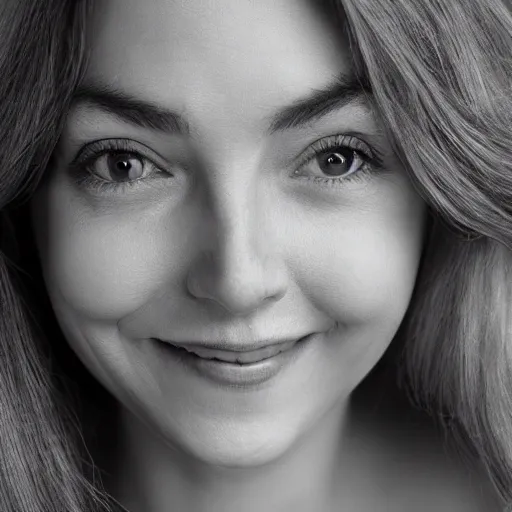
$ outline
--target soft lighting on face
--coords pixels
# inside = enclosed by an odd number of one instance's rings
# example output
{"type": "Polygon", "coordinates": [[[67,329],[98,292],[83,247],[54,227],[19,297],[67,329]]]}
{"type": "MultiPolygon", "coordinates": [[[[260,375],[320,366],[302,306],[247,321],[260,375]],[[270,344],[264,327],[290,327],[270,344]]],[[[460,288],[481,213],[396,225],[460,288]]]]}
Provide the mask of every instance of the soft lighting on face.
{"type": "Polygon", "coordinates": [[[351,392],[375,365],[392,340],[409,304],[422,248],[424,208],[372,113],[370,87],[351,70],[349,49],[337,26],[302,1],[291,8],[289,1],[229,2],[229,14],[204,2],[148,2],[108,0],[96,8],[88,70],[68,116],[56,154],[56,166],[32,203],[33,218],[50,298],[67,339],[87,367],[125,408],[168,443],[205,462],[237,467],[262,464],[275,460],[332,410],[344,408],[351,392]],[[265,340],[279,341],[287,349],[275,352],[265,340]],[[311,333],[306,342],[293,342],[311,333]],[[232,354],[245,347],[245,355],[232,354]]]}

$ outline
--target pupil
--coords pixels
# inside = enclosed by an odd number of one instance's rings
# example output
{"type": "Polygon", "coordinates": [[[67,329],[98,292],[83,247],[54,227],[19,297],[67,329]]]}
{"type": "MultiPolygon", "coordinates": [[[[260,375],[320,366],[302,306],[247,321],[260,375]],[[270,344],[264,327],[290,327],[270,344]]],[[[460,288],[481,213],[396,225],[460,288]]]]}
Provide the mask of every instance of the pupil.
{"type": "Polygon", "coordinates": [[[117,167],[121,170],[126,170],[130,168],[131,166],[131,164],[125,160],[121,160],[117,162],[117,167]]]}
{"type": "Polygon", "coordinates": [[[320,168],[325,174],[333,176],[339,176],[349,172],[353,158],[351,150],[341,150],[335,152],[331,151],[320,157],[320,168]]]}
{"type": "Polygon", "coordinates": [[[132,179],[135,179],[139,176],[130,176],[134,173],[139,174],[138,166],[142,168],[142,164],[138,165],[139,163],[138,159],[132,155],[128,154],[114,154],[108,156],[108,169],[111,176],[114,180],[125,181],[132,179]]]}

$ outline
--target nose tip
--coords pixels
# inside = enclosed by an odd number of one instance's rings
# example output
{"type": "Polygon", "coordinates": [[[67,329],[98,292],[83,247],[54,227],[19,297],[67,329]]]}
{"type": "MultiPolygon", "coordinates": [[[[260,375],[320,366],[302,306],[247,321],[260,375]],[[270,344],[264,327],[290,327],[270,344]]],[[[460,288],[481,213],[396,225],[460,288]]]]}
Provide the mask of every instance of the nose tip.
{"type": "Polygon", "coordinates": [[[259,258],[254,255],[240,256],[230,262],[222,262],[211,253],[205,253],[196,263],[188,274],[187,285],[189,291],[194,298],[213,301],[218,304],[232,315],[241,316],[246,315],[268,303],[278,301],[287,293],[287,280],[285,271],[278,261],[267,258],[259,258]]]}

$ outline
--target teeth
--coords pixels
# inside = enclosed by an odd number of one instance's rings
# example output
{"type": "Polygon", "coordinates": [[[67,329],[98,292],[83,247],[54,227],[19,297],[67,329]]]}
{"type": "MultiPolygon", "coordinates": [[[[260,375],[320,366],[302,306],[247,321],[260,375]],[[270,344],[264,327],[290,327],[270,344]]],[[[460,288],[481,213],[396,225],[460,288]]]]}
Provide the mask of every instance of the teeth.
{"type": "Polygon", "coordinates": [[[258,350],[247,352],[237,352],[221,350],[210,349],[202,347],[179,347],[185,349],[189,352],[194,354],[204,359],[215,360],[232,363],[247,364],[263,360],[274,356],[283,351],[290,349],[297,341],[292,341],[285,344],[270,346],[258,350]]]}

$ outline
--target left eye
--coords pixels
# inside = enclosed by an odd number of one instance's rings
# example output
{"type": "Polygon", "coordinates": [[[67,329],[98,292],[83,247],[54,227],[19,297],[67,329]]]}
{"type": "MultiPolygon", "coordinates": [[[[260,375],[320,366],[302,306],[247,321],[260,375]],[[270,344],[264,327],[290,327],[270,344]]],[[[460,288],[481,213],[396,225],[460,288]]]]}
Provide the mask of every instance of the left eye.
{"type": "Polygon", "coordinates": [[[346,147],[339,147],[320,151],[317,155],[308,162],[305,167],[308,167],[310,171],[318,170],[317,177],[334,177],[338,178],[347,177],[357,172],[364,165],[365,161],[356,150],[346,147]]]}

